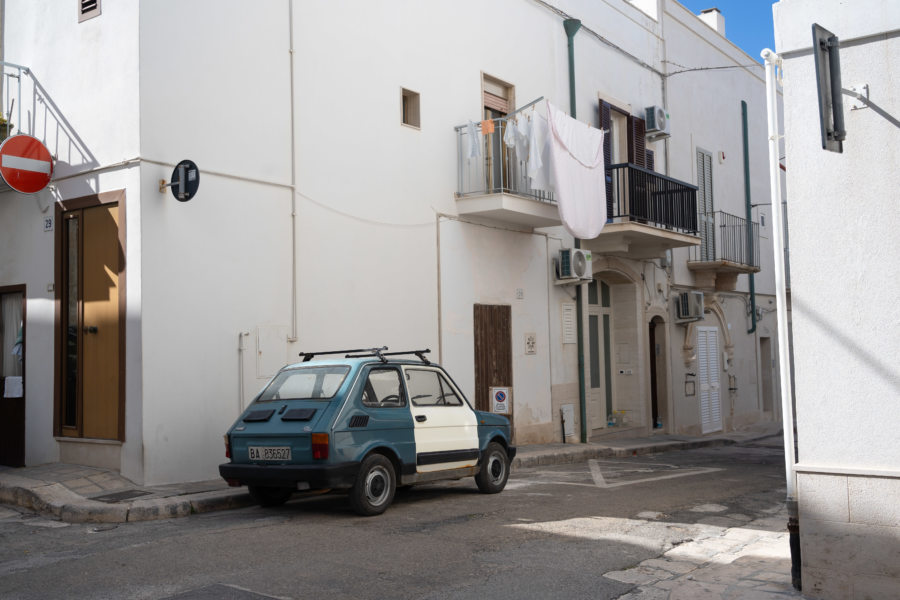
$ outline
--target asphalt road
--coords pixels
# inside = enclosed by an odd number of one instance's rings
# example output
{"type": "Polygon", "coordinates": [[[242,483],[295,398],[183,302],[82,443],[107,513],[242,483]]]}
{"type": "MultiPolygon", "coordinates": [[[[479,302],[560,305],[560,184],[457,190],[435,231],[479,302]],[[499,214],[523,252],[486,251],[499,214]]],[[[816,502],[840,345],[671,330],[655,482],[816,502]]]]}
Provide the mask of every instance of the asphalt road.
{"type": "Polygon", "coordinates": [[[635,586],[602,576],[659,555],[695,535],[698,524],[729,527],[767,515],[784,500],[783,460],[778,438],[743,446],[732,446],[519,470],[514,472],[503,494],[480,495],[472,478],[400,490],[393,506],[382,516],[366,518],[354,515],[345,496],[334,494],[300,496],[279,509],[250,508],[162,521],[109,525],[62,523],[0,505],[0,599],[106,598],[251,599],[274,598],[396,598],[441,599],[617,598],[635,586]]]}

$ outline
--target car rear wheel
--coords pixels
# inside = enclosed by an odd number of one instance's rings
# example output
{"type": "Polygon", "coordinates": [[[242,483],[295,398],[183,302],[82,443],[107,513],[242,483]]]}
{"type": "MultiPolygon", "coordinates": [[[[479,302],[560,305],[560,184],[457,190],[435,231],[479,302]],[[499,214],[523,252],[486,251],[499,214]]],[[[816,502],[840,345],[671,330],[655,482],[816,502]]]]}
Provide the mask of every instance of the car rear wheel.
{"type": "Polygon", "coordinates": [[[291,496],[294,490],[290,488],[259,486],[249,486],[248,490],[251,497],[259,506],[268,507],[279,506],[285,503],[291,496]]]}
{"type": "Polygon", "coordinates": [[[505,448],[502,445],[492,441],[488,446],[483,456],[479,473],[474,477],[479,490],[483,493],[493,494],[501,492],[505,488],[509,475],[509,458],[505,448]]]}
{"type": "Polygon", "coordinates": [[[391,503],[395,494],[396,480],[394,469],[390,459],[380,454],[370,454],[362,463],[358,474],[349,496],[352,507],[359,514],[365,516],[371,516],[383,513],[391,503]]]}

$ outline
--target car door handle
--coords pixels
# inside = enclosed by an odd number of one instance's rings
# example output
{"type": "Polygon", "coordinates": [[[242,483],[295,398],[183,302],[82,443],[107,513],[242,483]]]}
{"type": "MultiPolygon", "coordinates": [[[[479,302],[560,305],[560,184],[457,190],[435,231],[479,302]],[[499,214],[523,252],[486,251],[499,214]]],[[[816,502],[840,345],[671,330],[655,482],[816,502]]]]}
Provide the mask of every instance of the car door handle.
{"type": "Polygon", "coordinates": [[[424,422],[427,420],[427,416],[425,415],[417,415],[416,414],[415,419],[417,422],[424,422]]]}
{"type": "Polygon", "coordinates": [[[98,333],[98,328],[95,326],[87,326],[83,327],[83,332],[87,334],[91,334],[91,333],[95,334],[98,333]]]}

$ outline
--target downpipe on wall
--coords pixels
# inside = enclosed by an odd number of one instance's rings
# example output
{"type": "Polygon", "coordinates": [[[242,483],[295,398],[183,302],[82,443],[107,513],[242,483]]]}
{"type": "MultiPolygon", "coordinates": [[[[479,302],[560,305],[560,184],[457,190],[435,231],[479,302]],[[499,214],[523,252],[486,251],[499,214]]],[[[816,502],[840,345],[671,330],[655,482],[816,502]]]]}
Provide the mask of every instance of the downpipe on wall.
{"type": "MultiPolygon", "coordinates": [[[[583,307],[583,285],[577,285],[576,290],[576,324],[578,367],[580,425],[581,443],[587,443],[588,439],[587,430],[586,391],[585,377],[583,307]]],[[[576,119],[575,71],[574,66],[574,36],[581,27],[581,20],[568,18],[563,23],[567,38],[570,103],[570,116],[576,119]]],[[[575,248],[581,249],[581,241],[578,237],[574,241],[575,248]]]]}
{"type": "Polygon", "coordinates": [[[792,586],[798,590],[802,589],[799,516],[796,489],[794,419],[791,392],[790,351],[787,318],[786,287],[784,256],[784,233],[779,158],[779,128],[777,108],[776,67],[780,62],[780,57],[768,48],[760,53],[765,62],[767,101],[770,183],[772,201],[775,208],[772,212],[773,219],[774,261],[777,321],[783,426],[785,469],[787,493],[786,503],[789,515],[788,526],[792,564],[791,569],[792,586]]]}

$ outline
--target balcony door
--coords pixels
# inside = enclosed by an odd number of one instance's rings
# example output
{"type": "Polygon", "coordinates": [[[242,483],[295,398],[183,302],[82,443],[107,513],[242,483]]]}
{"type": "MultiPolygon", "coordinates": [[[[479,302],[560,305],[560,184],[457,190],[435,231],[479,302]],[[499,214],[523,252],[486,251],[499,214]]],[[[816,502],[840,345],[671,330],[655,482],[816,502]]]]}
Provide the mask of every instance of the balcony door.
{"type": "Polygon", "coordinates": [[[120,288],[123,271],[123,255],[119,237],[119,207],[117,203],[89,206],[64,212],[60,222],[61,310],[59,430],[62,436],[112,440],[121,439],[122,409],[120,364],[123,336],[121,319],[120,288]]]}

